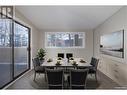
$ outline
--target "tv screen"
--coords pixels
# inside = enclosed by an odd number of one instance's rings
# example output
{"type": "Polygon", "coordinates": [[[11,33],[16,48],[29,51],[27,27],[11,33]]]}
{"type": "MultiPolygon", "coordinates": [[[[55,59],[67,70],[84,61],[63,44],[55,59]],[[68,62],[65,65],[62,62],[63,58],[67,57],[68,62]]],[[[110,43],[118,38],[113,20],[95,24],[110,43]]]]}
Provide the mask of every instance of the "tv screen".
{"type": "Polygon", "coordinates": [[[58,53],[58,57],[64,58],[64,53],[58,53]]]}
{"type": "Polygon", "coordinates": [[[100,51],[103,55],[104,54],[116,57],[123,58],[124,58],[124,30],[120,30],[122,31],[113,32],[109,34],[103,35],[101,36],[100,41],[100,51]]]}

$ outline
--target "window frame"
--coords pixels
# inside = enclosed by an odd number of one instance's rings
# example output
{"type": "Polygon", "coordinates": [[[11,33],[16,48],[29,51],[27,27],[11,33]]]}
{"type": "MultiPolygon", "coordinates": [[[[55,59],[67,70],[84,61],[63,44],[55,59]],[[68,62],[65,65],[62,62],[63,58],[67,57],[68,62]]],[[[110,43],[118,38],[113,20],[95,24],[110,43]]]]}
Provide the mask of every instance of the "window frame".
{"type": "MultiPolygon", "coordinates": [[[[44,40],[45,44],[45,48],[50,48],[48,49],[53,48],[72,48],[70,49],[75,48],[85,48],[85,44],[86,36],[85,37],[86,33],[84,32],[45,32],[45,42],[44,40]],[[50,34],[57,34],[58,33],[67,33],[74,34],[78,34],[82,33],[83,34],[82,45],[83,46],[74,46],[64,47],[50,46],[47,45],[47,35],[50,34]]],[[[75,39],[74,38],[74,40],[75,40],[75,39]]]]}

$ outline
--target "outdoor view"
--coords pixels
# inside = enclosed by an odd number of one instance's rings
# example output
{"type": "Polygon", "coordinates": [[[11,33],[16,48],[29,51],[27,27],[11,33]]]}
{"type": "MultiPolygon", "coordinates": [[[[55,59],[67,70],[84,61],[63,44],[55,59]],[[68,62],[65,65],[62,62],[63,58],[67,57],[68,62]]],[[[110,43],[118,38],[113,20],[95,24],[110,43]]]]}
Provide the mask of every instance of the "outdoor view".
{"type": "Polygon", "coordinates": [[[29,30],[25,27],[17,23],[15,23],[14,28],[15,29],[14,32],[14,64],[15,62],[14,67],[14,76],[17,76],[18,75],[27,69],[28,69],[28,56],[27,58],[28,54],[27,50],[28,46],[28,32],[29,30]]]}
{"type": "Polygon", "coordinates": [[[12,80],[13,78],[17,76],[23,72],[28,69],[28,50],[27,52],[28,44],[28,30],[29,32],[28,28],[25,27],[15,22],[14,25],[14,37],[12,34],[12,20],[8,19],[0,19],[0,87],[1,87],[12,80]],[[14,71],[13,69],[12,61],[13,57],[12,48],[13,38],[14,40],[14,71]],[[14,76],[12,78],[12,73],[14,72],[14,76]]]}
{"type": "Polygon", "coordinates": [[[12,67],[12,53],[11,40],[11,36],[12,34],[10,30],[11,30],[10,28],[11,24],[11,20],[7,19],[0,19],[0,88],[7,83],[12,80],[12,69],[11,71],[12,67]]]}
{"type": "Polygon", "coordinates": [[[46,38],[46,46],[49,47],[84,47],[84,40],[83,42],[84,38],[84,34],[86,33],[81,32],[71,33],[61,32],[63,33],[60,32],[58,33],[47,33],[46,38]]]}

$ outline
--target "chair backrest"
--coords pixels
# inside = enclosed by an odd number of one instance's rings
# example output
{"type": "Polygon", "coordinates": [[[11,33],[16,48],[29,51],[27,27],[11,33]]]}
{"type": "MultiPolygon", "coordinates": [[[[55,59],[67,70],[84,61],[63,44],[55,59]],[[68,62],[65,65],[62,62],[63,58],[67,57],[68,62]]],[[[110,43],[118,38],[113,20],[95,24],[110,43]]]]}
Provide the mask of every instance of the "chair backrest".
{"type": "Polygon", "coordinates": [[[38,66],[40,66],[40,62],[38,58],[34,58],[32,59],[34,68],[38,66]]]}
{"type": "Polygon", "coordinates": [[[73,70],[70,70],[70,88],[77,88],[75,89],[81,88],[85,88],[86,86],[86,81],[88,73],[89,70],[87,69],[77,69],[73,70]]]}
{"type": "Polygon", "coordinates": [[[71,53],[67,53],[66,56],[67,60],[68,59],[71,57],[73,57],[73,54],[71,53]]]}
{"type": "Polygon", "coordinates": [[[64,58],[64,53],[58,53],[58,57],[64,58]]]}
{"type": "Polygon", "coordinates": [[[91,59],[91,60],[90,64],[94,67],[97,68],[99,60],[99,59],[94,58],[93,56],[91,59]]]}
{"type": "Polygon", "coordinates": [[[62,89],[63,87],[63,70],[61,69],[46,69],[47,80],[48,82],[48,87],[52,89],[62,89]]]}

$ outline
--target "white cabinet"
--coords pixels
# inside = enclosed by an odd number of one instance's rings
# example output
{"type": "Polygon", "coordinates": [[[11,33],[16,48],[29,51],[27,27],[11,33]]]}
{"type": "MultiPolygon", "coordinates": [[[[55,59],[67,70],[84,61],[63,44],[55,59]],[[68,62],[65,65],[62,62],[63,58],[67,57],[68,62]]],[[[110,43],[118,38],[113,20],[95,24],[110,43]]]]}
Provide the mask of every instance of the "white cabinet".
{"type": "Polygon", "coordinates": [[[127,64],[122,63],[106,58],[102,58],[100,61],[98,68],[98,69],[109,77],[113,80],[119,84],[123,86],[127,85],[127,64]]]}
{"type": "Polygon", "coordinates": [[[98,66],[98,70],[99,70],[105,74],[107,74],[107,66],[105,65],[107,65],[104,60],[100,59],[99,62],[98,66]]]}

